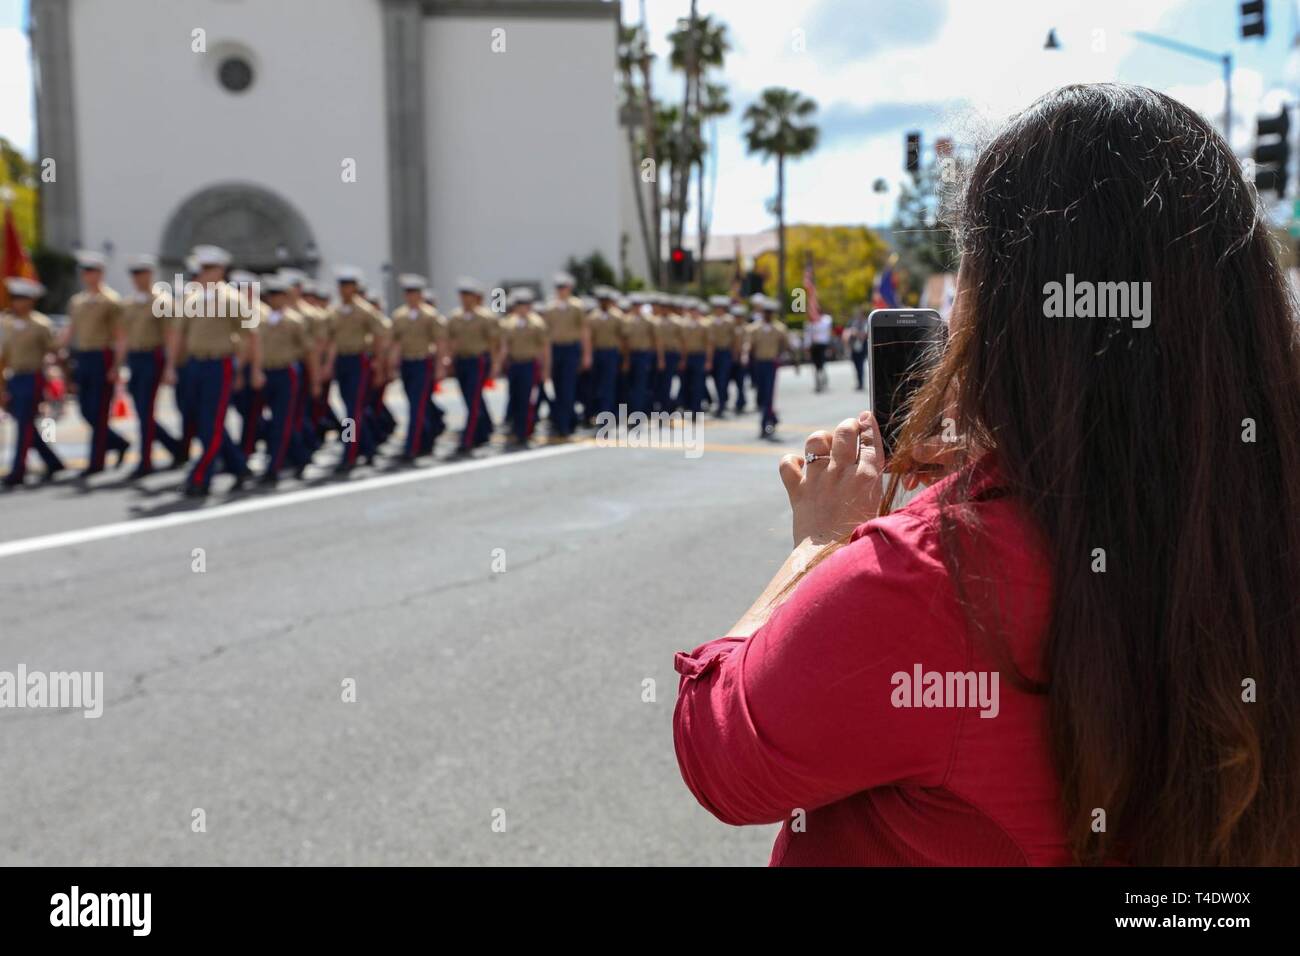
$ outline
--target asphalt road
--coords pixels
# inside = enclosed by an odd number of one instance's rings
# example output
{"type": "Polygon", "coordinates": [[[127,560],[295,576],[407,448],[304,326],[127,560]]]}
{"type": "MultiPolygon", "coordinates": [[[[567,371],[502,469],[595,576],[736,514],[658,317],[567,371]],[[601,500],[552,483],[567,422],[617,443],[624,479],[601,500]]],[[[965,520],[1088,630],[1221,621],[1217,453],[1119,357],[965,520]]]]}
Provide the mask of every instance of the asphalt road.
{"type": "MultiPolygon", "coordinates": [[[[755,414],[706,425],[699,458],[677,449],[556,445],[508,456],[495,447],[467,465],[437,461],[414,470],[361,469],[346,483],[315,475],[269,494],[226,495],[221,477],[212,500],[196,505],[175,496],[176,474],[159,474],[132,488],[110,473],[87,487],[72,481],[0,495],[0,671],[103,671],[104,705],[98,720],[71,710],[0,709],[0,864],[603,864],[764,864],[775,829],[726,827],[698,806],[681,781],[672,748],[673,653],[725,633],[780,563],[789,545],[788,513],[775,462],[810,431],[856,413],[862,403],[844,363],[832,366],[832,390],[812,395],[811,370],[783,369],[779,386],[780,442],[759,442],[755,414]]],[[[74,459],[79,424],[71,411],[59,428],[74,459]]],[[[456,425],[459,402],[452,388],[440,399],[456,425]]],[[[504,394],[490,397],[498,418],[504,394]]]]}

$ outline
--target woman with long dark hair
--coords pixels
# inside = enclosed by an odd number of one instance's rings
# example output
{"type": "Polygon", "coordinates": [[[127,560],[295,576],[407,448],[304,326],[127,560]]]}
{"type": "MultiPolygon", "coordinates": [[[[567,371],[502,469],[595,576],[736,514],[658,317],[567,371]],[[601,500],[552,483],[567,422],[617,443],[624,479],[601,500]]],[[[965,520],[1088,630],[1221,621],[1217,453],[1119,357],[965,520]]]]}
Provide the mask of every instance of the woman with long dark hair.
{"type": "Polygon", "coordinates": [[[793,508],[795,549],[778,575],[729,635],[678,658],[677,755],[687,785],[706,807],[729,824],[784,823],[773,864],[1300,864],[1300,355],[1295,314],[1254,193],[1227,144],[1196,112],[1146,88],[1091,84],[1056,90],[1014,119],[977,155],[953,213],[962,261],[949,343],[916,395],[888,470],[870,412],[808,437],[805,457],[786,456],[780,468],[793,508]],[[951,473],[897,511],[890,502],[936,456],[951,460],[951,473]]]}

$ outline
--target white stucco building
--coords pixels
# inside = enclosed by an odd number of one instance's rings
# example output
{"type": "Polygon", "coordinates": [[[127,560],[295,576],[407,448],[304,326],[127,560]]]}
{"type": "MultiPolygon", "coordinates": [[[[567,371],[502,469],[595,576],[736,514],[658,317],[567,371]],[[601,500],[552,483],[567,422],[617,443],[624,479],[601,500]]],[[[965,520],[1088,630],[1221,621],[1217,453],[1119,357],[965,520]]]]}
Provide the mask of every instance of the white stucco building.
{"type": "Polygon", "coordinates": [[[32,0],[32,45],[36,74],[39,157],[55,159],[56,181],[41,186],[45,242],[57,248],[89,247],[109,253],[111,285],[125,284],[124,263],[133,252],[154,252],[173,271],[195,243],[214,242],[231,250],[240,266],[259,272],[293,264],[328,279],[331,266],[356,264],[388,295],[384,277],[411,270],[429,275],[445,305],[454,299],[454,277],[469,273],[488,283],[548,280],[569,256],[600,252],[617,270],[622,236],[627,235],[626,261],[640,273],[646,257],[637,243],[625,144],[619,128],[615,77],[619,3],[595,0],[32,0]]]}

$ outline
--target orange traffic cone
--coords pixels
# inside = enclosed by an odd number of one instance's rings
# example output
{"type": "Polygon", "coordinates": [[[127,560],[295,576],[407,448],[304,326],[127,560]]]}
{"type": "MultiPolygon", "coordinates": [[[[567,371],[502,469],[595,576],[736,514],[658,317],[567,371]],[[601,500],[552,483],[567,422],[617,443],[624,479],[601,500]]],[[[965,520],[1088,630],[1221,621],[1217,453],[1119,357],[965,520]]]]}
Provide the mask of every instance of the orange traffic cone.
{"type": "Polygon", "coordinates": [[[123,385],[119,383],[116,387],[114,401],[112,406],[111,415],[112,419],[122,419],[130,417],[130,412],[125,395],[125,389],[123,385]]]}

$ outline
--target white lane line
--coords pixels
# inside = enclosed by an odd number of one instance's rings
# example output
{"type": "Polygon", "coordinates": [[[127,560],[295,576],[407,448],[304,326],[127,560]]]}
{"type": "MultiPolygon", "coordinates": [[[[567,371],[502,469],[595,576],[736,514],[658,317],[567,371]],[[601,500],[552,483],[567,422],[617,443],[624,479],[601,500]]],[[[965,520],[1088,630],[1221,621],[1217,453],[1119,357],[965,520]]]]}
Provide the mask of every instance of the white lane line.
{"type": "Polygon", "coordinates": [[[597,447],[590,442],[542,448],[519,454],[513,454],[327,485],[323,487],[271,494],[265,497],[155,517],[126,521],[0,543],[0,559],[108,539],[263,511],[282,507],[415,482],[453,476],[506,465],[569,454],[597,447]]]}

